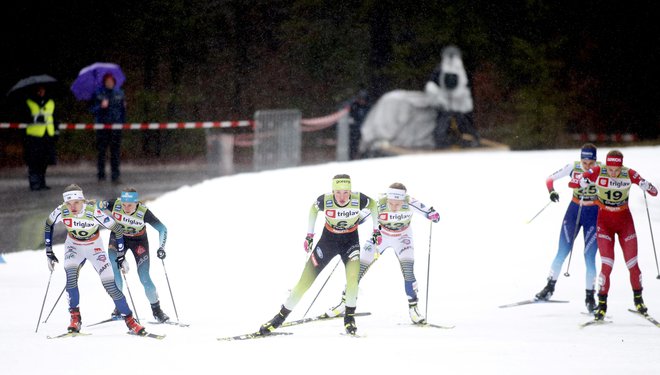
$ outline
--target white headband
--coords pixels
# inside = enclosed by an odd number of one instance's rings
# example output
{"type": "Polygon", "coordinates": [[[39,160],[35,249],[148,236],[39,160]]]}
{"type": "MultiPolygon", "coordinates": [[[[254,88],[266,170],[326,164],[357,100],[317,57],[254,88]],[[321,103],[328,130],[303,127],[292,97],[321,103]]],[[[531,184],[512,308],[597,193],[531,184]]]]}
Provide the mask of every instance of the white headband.
{"type": "Polygon", "coordinates": [[[68,191],[63,193],[63,196],[64,202],[68,202],[72,200],[85,200],[82,190],[74,190],[72,191],[68,191]]]}
{"type": "Polygon", "coordinates": [[[405,200],[406,195],[406,191],[401,189],[389,188],[386,194],[387,198],[387,199],[398,200],[405,200]]]}

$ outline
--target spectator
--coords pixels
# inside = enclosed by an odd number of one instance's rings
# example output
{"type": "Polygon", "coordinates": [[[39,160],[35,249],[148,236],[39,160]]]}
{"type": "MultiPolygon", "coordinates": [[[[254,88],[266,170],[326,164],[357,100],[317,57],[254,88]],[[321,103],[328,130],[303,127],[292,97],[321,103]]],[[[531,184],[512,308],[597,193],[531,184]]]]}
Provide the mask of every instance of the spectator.
{"type": "Polygon", "coordinates": [[[350,159],[354,160],[359,158],[359,148],[361,137],[361,127],[371,107],[367,90],[360,90],[355,100],[353,100],[350,106],[349,116],[351,119],[349,134],[350,159]]]}
{"type": "MultiPolygon", "coordinates": [[[[108,73],[103,78],[103,86],[96,91],[93,100],[91,110],[95,117],[95,122],[102,124],[123,124],[125,120],[126,107],[124,91],[116,87],[116,81],[113,75],[108,73]]],[[[111,179],[113,184],[120,184],[120,159],[122,130],[108,129],[96,130],[96,137],[98,157],[97,164],[97,176],[99,183],[106,180],[105,166],[106,154],[108,147],[110,148],[111,179]]]]}
{"type": "Polygon", "coordinates": [[[24,141],[24,158],[28,167],[28,178],[31,191],[46,190],[51,189],[46,184],[45,177],[46,171],[49,164],[55,164],[56,154],[55,145],[56,129],[57,123],[55,119],[55,103],[53,99],[48,96],[45,86],[38,86],[35,92],[27,97],[26,103],[29,113],[29,117],[26,116],[28,127],[27,125],[24,141]]]}

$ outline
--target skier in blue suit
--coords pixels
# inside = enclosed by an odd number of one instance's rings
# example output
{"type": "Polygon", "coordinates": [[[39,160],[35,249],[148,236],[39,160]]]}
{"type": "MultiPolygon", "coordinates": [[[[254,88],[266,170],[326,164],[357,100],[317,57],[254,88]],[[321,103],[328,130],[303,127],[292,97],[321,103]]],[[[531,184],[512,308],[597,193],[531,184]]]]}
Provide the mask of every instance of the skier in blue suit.
{"type": "MultiPolygon", "coordinates": [[[[567,256],[571,252],[580,227],[582,228],[584,239],[584,253],[586,268],[586,294],[585,303],[589,312],[593,312],[596,307],[594,295],[594,286],[596,275],[595,257],[598,249],[596,238],[596,225],[598,210],[595,184],[585,188],[573,188],[573,195],[563,219],[559,240],[558,251],[552,263],[546,286],[535,296],[536,300],[549,300],[554,292],[556,282],[560,274],[562,266],[567,256]]],[[[552,202],[559,202],[559,194],[554,190],[553,181],[568,176],[574,179],[579,179],[584,172],[597,165],[597,150],[595,145],[588,143],[581,147],[581,160],[568,164],[548,177],[545,182],[552,202]]]]}

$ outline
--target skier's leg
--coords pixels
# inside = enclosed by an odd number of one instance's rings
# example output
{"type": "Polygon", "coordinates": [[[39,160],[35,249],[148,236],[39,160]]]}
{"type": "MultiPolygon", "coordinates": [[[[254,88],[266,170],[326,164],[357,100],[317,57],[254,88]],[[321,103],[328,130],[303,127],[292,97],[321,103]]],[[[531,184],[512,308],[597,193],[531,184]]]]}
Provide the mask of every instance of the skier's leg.
{"type": "Polygon", "coordinates": [[[615,233],[609,228],[609,224],[607,218],[606,211],[601,211],[599,214],[597,228],[597,242],[601,260],[601,270],[598,279],[598,294],[601,295],[607,296],[610,285],[610,274],[611,274],[614,262],[614,237],[615,233]]]}
{"type": "Polygon", "coordinates": [[[78,308],[80,298],[78,286],[78,277],[79,267],[85,258],[84,254],[78,246],[74,244],[68,236],[65,242],[65,251],[63,267],[64,267],[66,275],[66,291],[68,295],[69,304],[69,308],[78,308]]]}
{"type": "Polygon", "coordinates": [[[585,281],[585,289],[593,291],[596,277],[596,255],[598,251],[596,232],[596,226],[598,207],[594,205],[594,206],[583,207],[581,221],[584,240],[584,256],[586,268],[585,281]]]}
{"type": "Polygon", "coordinates": [[[623,252],[624,259],[629,272],[630,282],[633,290],[637,291],[642,289],[642,277],[638,262],[638,243],[633,220],[629,211],[620,214],[621,217],[618,222],[620,229],[618,239],[623,252]]]}
{"type": "Polygon", "coordinates": [[[289,310],[293,310],[303,296],[323,269],[327,264],[324,258],[321,262],[317,261],[315,256],[313,253],[307,262],[297,283],[291,291],[284,305],[289,310]]]}
{"type": "Polygon", "coordinates": [[[136,261],[138,274],[140,281],[144,288],[145,293],[151,305],[159,301],[157,290],[150,276],[150,267],[149,246],[147,241],[140,241],[138,245],[132,250],[136,261]]]}

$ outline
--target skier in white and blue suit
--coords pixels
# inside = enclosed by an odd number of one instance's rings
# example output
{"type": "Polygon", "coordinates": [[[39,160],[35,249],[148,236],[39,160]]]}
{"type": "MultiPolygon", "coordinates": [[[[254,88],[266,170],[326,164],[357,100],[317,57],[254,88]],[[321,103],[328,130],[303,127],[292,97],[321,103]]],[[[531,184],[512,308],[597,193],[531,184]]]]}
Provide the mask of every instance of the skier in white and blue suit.
{"type": "MultiPolygon", "coordinates": [[[[585,303],[589,312],[593,312],[596,307],[594,295],[594,286],[596,278],[596,270],[595,259],[598,249],[596,235],[598,211],[597,200],[597,190],[595,184],[584,188],[578,187],[573,189],[573,194],[562,223],[557,253],[552,263],[546,286],[535,296],[537,300],[549,300],[552,295],[563,264],[572,249],[580,227],[582,228],[584,239],[584,254],[586,269],[585,283],[586,294],[585,303]]],[[[596,160],[597,150],[595,145],[588,143],[582,146],[580,153],[580,160],[568,164],[548,177],[545,181],[551,202],[559,202],[559,194],[554,190],[553,181],[568,176],[574,179],[580,179],[582,174],[598,164],[596,160]]]]}

